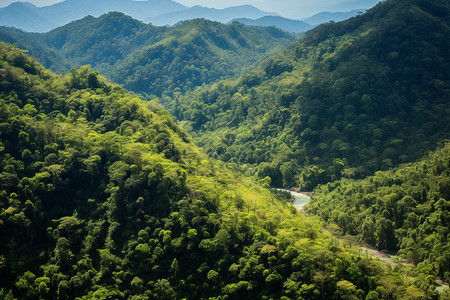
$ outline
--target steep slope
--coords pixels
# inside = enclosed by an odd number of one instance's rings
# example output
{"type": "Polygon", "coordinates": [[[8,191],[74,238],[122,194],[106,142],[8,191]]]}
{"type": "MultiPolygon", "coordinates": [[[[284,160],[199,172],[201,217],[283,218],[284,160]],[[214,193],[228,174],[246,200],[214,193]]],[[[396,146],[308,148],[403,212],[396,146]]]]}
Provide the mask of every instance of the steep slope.
{"type": "Polygon", "coordinates": [[[306,32],[308,30],[312,28],[312,26],[302,21],[297,20],[293,20],[277,16],[265,16],[257,19],[241,18],[234,19],[230,22],[238,22],[242,23],[246,25],[259,26],[274,26],[278,28],[289,32],[296,33],[306,32]]]}
{"type": "Polygon", "coordinates": [[[85,67],[63,76],[56,76],[13,47],[0,42],[0,180],[2,187],[0,194],[0,297],[4,299],[167,299],[223,299],[300,298],[330,298],[380,296],[409,298],[416,294],[438,297],[432,284],[416,281],[407,283],[396,273],[385,271],[375,261],[345,252],[324,235],[316,221],[287,208],[278,196],[207,158],[154,102],[144,102],[115,85],[107,83],[94,72],[85,67]]]}
{"type": "Polygon", "coordinates": [[[164,99],[164,104],[181,121],[187,121],[186,128],[192,128],[198,142],[211,156],[239,165],[247,164],[242,169],[258,173],[261,177],[270,176],[275,186],[298,186],[308,190],[321,183],[341,177],[362,177],[380,169],[387,169],[404,162],[413,161],[435,147],[436,142],[449,137],[450,127],[449,111],[450,53],[450,41],[444,37],[450,34],[449,5],[448,1],[385,1],[363,15],[340,23],[322,25],[308,32],[305,37],[283,53],[268,60],[255,70],[235,81],[225,81],[206,87],[199,88],[195,92],[164,99]],[[202,118],[196,117],[203,112],[202,118]]]}
{"type": "MultiPolygon", "coordinates": [[[[145,93],[159,97],[167,90],[187,91],[197,86],[224,78],[239,75],[265,58],[281,50],[294,40],[294,36],[274,28],[251,27],[237,24],[227,25],[205,20],[193,20],[181,23],[174,27],[159,27],[148,25],[117,12],[107,14],[98,18],[88,17],[59,28],[45,34],[10,33],[15,36],[14,42],[19,42],[42,62],[48,61],[48,56],[44,53],[38,53],[30,43],[39,44],[56,52],[72,66],[77,67],[88,64],[109,78],[136,92],[145,93]]],[[[3,32],[14,31],[3,27],[3,32]]]]}
{"type": "Polygon", "coordinates": [[[319,215],[328,222],[338,224],[343,233],[358,234],[362,241],[377,246],[380,250],[387,249],[398,252],[406,259],[416,264],[420,263],[419,268],[430,268],[434,274],[442,277],[446,282],[450,281],[448,270],[450,263],[450,242],[448,238],[450,219],[449,211],[450,207],[450,143],[430,154],[419,162],[407,165],[391,171],[378,172],[373,176],[359,181],[343,180],[325,185],[315,189],[314,197],[311,203],[307,206],[308,212],[319,215]]]}

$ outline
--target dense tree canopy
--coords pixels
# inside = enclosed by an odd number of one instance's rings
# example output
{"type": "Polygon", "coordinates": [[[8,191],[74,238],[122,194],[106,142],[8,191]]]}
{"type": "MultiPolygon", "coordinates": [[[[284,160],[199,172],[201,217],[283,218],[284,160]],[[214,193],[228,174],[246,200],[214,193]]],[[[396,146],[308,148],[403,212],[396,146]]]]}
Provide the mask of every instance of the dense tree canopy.
{"type": "Polygon", "coordinates": [[[270,176],[274,186],[297,186],[308,191],[318,184],[344,177],[361,178],[381,169],[388,169],[402,163],[414,161],[436,146],[438,141],[449,137],[450,53],[450,41],[446,37],[450,34],[448,1],[394,0],[383,2],[364,14],[340,23],[322,25],[312,30],[282,53],[263,62],[258,68],[234,81],[228,80],[199,88],[190,93],[162,98],[162,103],[181,121],[185,121],[185,128],[192,131],[196,141],[213,157],[242,166],[244,170],[251,170],[262,178],[270,176]]]}
{"type": "Polygon", "coordinates": [[[0,39],[23,47],[55,71],[68,70],[66,75],[55,75],[17,47],[0,42],[0,299],[244,299],[448,299],[449,293],[435,290],[435,279],[449,280],[449,211],[450,53],[450,7],[446,0],[387,0],[364,14],[341,23],[321,25],[277,55],[261,60],[294,40],[293,36],[273,28],[258,28],[237,24],[225,25],[204,20],[194,20],[171,27],[153,27],[117,13],[77,21],[46,34],[31,34],[8,28],[0,28],[0,39]],[[387,265],[331,236],[330,232],[385,250],[396,252],[406,261],[387,265]],[[309,218],[289,205],[289,194],[269,189],[272,185],[314,190],[313,200],[306,209],[309,218]],[[106,80],[100,73],[145,96],[147,101],[106,80]]]}
{"type": "Polygon", "coordinates": [[[324,220],[338,225],[343,234],[358,235],[363,242],[371,244],[382,250],[386,249],[399,252],[408,261],[419,264],[419,268],[429,268],[430,273],[449,280],[450,251],[449,232],[450,217],[449,213],[450,185],[450,143],[430,154],[420,162],[406,165],[392,171],[376,172],[375,175],[359,181],[345,179],[336,182],[323,185],[316,189],[312,202],[308,206],[308,212],[319,215],[324,220]]]}
{"type": "Polygon", "coordinates": [[[116,11],[97,18],[90,16],[63,26],[45,34],[27,33],[7,28],[0,28],[0,39],[10,43],[14,42],[28,50],[47,67],[59,72],[65,66],[79,67],[83,65],[89,65],[110,79],[124,85],[127,89],[144,94],[159,96],[165,93],[183,92],[201,85],[241,74],[268,56],[278,52],[294,40],[294,36],[275,28],[254,27],[236,23],[228,25],[201,19],[183,22],[172,27],[159,27],[143,23],[116,11]],[[51,51],[58,57],[51,59],[51,51]]]}
{"type": "Polygon", "coordinates": [[[423,280],[414,273],[404,277],[397,271],[386,270],[376,261],[342,249],[336,242],[323,232],[315,219],[305,217],[287,205],[282,193],[275,194],[255,184],[205,156],[190,142],[188,137],[155,102],[144,102],[117,86],[109,83],[86,66],[62,76],[54,75],[17,49],[0,42],[0,181],[2,185],[0,195],[0,297],[7,299],[156,299],[190,298],[197,299],[313,299],[372,298],[409,298],[414,294],[438,297],[431,279],[423,280]]]}

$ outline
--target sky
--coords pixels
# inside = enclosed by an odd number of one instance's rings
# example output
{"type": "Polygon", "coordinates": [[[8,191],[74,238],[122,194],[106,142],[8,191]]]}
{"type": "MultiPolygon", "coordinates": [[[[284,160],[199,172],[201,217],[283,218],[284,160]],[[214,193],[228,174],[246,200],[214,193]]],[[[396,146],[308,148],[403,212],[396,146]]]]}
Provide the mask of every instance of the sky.
{"type": "MultiPolygon", "coordinates": [[[[32,3],[37,6],[46,6],[54,4],[60,2],[62,2],[62,0],[23,0],[20,2],[28,2],[32,3]]],[[[0,7],[4,7],[14,2],[16,2],[19,0],[0,0],[0,7]]]]}
{"type": "MultiPolygon", "coordinates": [[[[361,8],[366,8],[366,2],[373,2],[374,5],[378,0],[173,0],[188,6],[200,5],[202,6],[218,8],[222,8],[239,5],[248,4],[252,5],[262,10],[269,12],[274,12],[285,17],[297,19],[301,17],[307,17],[319,12],[328,11],[336,11],[336,5],[345,2],[349,2],[364,3],[361,8]]],[[[45,6],[54,4],[63,1],[61,0],[22,0],[25,1],[30,2],[37,6],[45,6]]],[[[18,0],[0,0],[0,7],[4,7],[18,0]]]]}

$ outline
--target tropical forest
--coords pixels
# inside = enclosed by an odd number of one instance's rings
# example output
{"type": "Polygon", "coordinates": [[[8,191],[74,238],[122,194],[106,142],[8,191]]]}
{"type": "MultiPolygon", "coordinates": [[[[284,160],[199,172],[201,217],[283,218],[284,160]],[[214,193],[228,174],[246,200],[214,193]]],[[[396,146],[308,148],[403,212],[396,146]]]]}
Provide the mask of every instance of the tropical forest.
{"type": "Polygon", "coordinates": [[[200,18],[182,21],[170,26],[154,26],[117,11],[95,16],[87,16],[47,32],[27,32],[14,27],[0,26],[0,299],[62,300],[115,299],[139,300],[164,299],[282,299],[393,299],[450,299],[450,39],[450,3],[446,0],[387,0],[345,21],[323,23],[304,33],[291,33],[273,26],[249,26],[235,21],[227,24],[200,18]],[[300,197],[306,201],[297,206],[300,197]]]}

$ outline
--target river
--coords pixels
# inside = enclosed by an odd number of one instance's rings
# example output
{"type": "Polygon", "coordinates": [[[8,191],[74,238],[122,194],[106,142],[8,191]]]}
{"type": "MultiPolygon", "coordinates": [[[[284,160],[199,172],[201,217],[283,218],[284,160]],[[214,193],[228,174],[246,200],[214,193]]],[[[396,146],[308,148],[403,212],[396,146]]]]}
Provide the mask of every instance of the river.
{"type": "Polygon", "coordinates": [[[311,198],[308,196],[304,194],[288,190],[282,189],[277,189],[277,190],[289,192],[293,197],[294,199],[292,203],[291,203],[297,210],[302,211],[304,206],[310,202],[311,198]]]}
{"type": "Polygon", "coordinates": [[[308,196],[304,194],[290,191],[291,194],[294,198],[294,202],[293,200],[292,204],[297,210],[301,211],[306,204],[308,204],[311,198],[308,196]]]}

